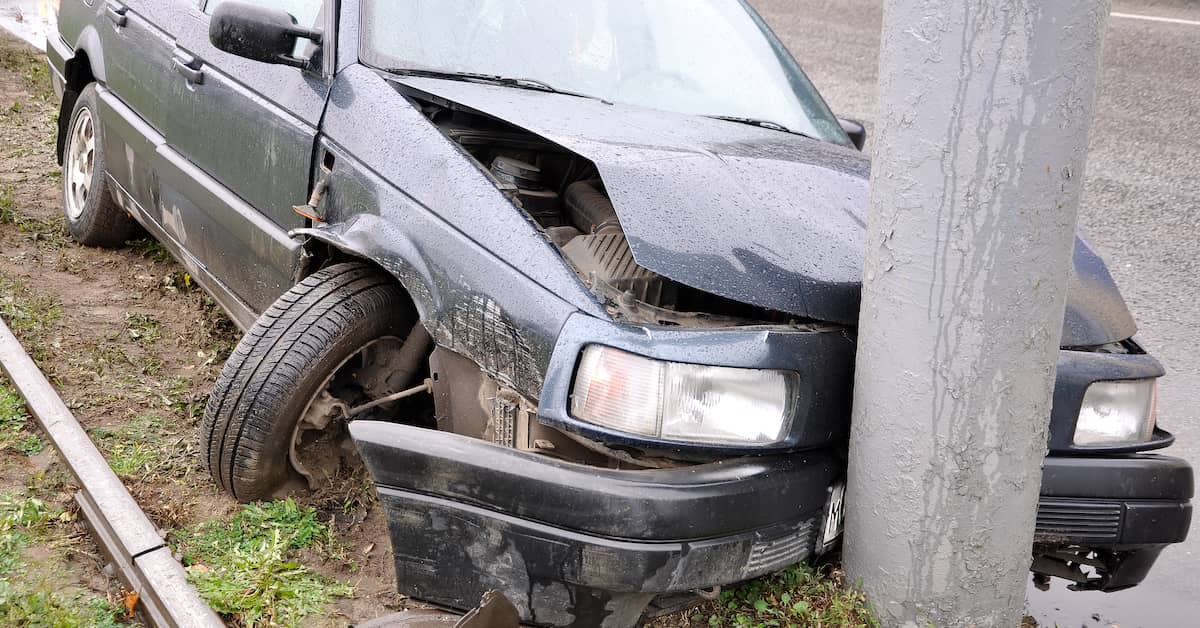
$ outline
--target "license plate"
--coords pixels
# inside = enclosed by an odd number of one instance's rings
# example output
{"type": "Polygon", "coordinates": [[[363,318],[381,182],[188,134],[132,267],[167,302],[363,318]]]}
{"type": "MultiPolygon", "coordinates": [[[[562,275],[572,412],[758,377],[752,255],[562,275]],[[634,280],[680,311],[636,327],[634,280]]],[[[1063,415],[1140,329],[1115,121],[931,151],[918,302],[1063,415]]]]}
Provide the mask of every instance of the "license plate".
{"type": "Polygon", "coordinates": [[[826,550],[840,538],[844,529],[844,508],[845,482],[838,482],[831,487],[830,494],[823,522],[822,533],[819,546],[822,552],[826,550]]]}

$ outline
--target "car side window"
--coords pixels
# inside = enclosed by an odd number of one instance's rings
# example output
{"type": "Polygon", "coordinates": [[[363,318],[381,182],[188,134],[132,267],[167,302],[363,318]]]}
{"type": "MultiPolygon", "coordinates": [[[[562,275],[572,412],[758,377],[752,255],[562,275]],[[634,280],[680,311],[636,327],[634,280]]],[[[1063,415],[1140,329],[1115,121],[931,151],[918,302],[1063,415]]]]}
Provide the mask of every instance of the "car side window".
{"type": "MultiPolygon", "coordinates": [[[[307,27],[317,26],[324,0],[239,0],[245,3],[274,9],[280,9],[286,11],[294,17],[299,25],[307,27]]],[[[226,0],[208,0],[203,11],[211,15],[216,7],[226,0]]]]}

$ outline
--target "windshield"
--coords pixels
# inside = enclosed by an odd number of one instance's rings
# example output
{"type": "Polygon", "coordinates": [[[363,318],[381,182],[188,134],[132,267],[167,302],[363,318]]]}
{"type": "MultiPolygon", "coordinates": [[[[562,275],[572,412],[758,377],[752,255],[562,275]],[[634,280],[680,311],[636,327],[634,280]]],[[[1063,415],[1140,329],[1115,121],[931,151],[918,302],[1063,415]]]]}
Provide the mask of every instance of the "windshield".
{"type": "Polygon", "coordinates": [[[540,81],[559,89],[622,103],[689,114],[743,118],[769,122],[812,137],[845,145],[849,143],[839,124],[795,61],[752,9],[741,0],[445,0],[363,0],[361,56],[366,64],[385,69],[414,69],[483,74],[540,81]]]}

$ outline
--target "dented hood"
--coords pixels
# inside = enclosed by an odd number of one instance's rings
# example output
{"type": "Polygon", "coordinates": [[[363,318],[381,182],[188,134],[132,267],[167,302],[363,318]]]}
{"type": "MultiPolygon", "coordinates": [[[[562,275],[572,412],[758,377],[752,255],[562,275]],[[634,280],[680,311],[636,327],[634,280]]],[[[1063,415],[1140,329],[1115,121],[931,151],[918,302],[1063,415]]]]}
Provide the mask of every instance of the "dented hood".
{"type": "MultiPolygon", "coordinates": [[[[638,263],[647,269],[697,289],[742,302],[811,319],[853,325],[858,317],[868,198],[869,160],[852,149],[752,126],[556,94],[450,80],[404,77],[396,82],[523,128],[596,163],[638,263]]],[[[1062,346],[1091,346],[1132,337],[1136,327],[1104,264],[1083,240],[1077,240],[1062,346]]]]}

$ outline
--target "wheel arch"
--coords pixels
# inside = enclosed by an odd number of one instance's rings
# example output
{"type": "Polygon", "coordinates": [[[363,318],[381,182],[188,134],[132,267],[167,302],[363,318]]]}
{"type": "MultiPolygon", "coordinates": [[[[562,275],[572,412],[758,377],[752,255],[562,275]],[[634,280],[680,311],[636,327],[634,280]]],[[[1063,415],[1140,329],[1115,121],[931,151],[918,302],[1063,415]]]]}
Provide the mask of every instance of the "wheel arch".
{"type": "Polygon", "coordinates": [[[105,76],[103,52],[98,34],[93,27],[89,26],[80,35],[72,56],[65,61],[64,74],[64,88],[58,121],[56,145],[56,155],[59,165],[62,165],[65,145],[65,139],[71,116],[80,93],[88,85],[94,82],[105,83],[105,76]]]}
{"type": "Polygon", "coordinates": [[[297,283],[323,267],[345,261],[357,261],[374,267],[383,274],[390,277],[398,284],[421,321],[428,327],[434,319],[437,308],[431,279],[423,263],[410,263],[405,256],[391,255],[384,258],[372,253],[370,244],[360,239],[352,239],[329,229],[315,228],[304,228],[291,231],[290,235],[304,237],[302,260],[298,267],[295,279],[297,283]]]}

